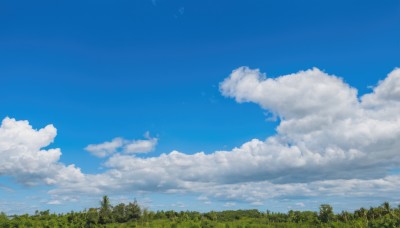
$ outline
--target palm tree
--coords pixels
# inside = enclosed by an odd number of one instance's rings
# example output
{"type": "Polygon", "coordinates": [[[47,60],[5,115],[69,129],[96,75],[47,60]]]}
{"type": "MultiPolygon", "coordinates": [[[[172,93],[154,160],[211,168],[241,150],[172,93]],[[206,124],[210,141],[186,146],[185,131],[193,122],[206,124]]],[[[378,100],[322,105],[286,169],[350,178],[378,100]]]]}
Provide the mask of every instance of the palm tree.
{"type": "Polygon", "coordinates": [[[104,224],[112,222],[112,207],[110,203],[110,201],[107,195],[104,195],[102,199],[102,201],[100,201],[99,219],[99,222],[102,224],[104,224]]]}
{"type": "Polygon", "coordinates": [[[327,204],[321,204],[320,207],[319,218],[322,222],[326,223],[332,220],[334,217],[333,209],[331,205],[327,204]]]}
{"type": "Polygon", "coordinates": [[[100,209],[103,210],[107,210],[111,209],[111,206],[110,201],[107,195],[104,195],[102,199],[102,201],[100,201],[100,207],[101,205],[100,209]]]}
{"type": "Polygon", "coordinates": [[[383,203],[382,206],[383,210],[385,214],[386,216],[386,214],[390,214],[391,211],[389,201],[388,203],[387,201],[383,203]]]}

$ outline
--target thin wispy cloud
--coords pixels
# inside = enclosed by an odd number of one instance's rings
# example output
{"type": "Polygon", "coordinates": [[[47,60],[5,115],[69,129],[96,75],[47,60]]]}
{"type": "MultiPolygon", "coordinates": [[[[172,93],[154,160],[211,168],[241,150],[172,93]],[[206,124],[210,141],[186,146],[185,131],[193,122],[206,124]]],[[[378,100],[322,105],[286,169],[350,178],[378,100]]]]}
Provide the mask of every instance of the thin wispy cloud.
{"type": "Polygon", "coordinates": [[[86,147],[85,146],[85,150],[98,157],[106,157],[118,152],[129,154],[140,153],[146,153],[150,152],[154,150],[157,144],[158,140],[157,138],[152,138],[149,132],[146,132],[144,136],[146,138],[142,140],[127,140],[119,137],[115,138],[111,141],[107,141],[99,144],[91,144],[86,147]]]}

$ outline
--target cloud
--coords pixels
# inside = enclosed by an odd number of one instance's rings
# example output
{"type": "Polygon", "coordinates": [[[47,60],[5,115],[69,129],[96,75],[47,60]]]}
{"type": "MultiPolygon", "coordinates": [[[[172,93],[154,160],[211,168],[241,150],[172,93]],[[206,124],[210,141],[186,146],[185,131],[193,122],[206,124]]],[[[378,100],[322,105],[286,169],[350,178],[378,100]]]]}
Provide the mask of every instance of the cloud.
{"type": "Polygon", "coordinates": [[[150,152],[154,150],[156,145],[159,139],[150,137],[149,131],[144,134],[146,140],[126,140],[119,137],[115,138],[111,141],[98,144],[90,144],[84,149],[89,152],[98,157],[105,157],[113,154],[120,151],[127,154],[140,153],[146,153],[150,152]]]}
{"type": "MultiPolygon", "coordinates": [[[[145,140],[125,140],[119,137],[109,142],[89,146],[100,155],[104,154],[109,156],[104,164],[106,171],[98,174],[87,174],[73,179],[54,177],[52,173],[44,172],[55,180],[56,188],[49,192],[54,196],[81,194],[127,193],[131,192],[194,193],[201,195],[203,199],[218,199],[226,201],[241,201],[260,206],[265,200],[286,197],[350,196],[355,197],[400,197],[398,190],[400,175],[389,175],[389,170],[400,167],[400,115],[400,70],[396,69],[374,87],[372,92],[359,97],[356,89],[347,84],[339,77],[325,73],[316,68],[274,78],[269,78],[258,70],[242,67],[235,70],[220,85],[221,92],[224,96],[233,98],[238,102],[252,102],[275,115],[279,122],[275,134],[265,139],[253,139],[231,150],[218,151],[208,154],[203,153],[187,154],[177,151],[152,157],[136,157],[135,153],[153,150],[158,140],[147,135],[145,140]]],[[[50,125],[37,140],[42,143],[33,143],[29,140],[23,144],[35,145],[36,150],[49,144],[55,136],[55,128],[50,125]]],[[[57,162],[61,153],[48,153],[50,166],[65,167],[57,162]]],[[[29,173],[38,173],[43,164],[29,173]]],[[[16,175],[10,170],[7,174],[22,177],[25,175],[16,175]]],[[[35,160],[34,163],[44,162],[35,160]]],[[[14,166],[13,170],[20,170],[14,166]]]]}
{"type": "Polygon", "coordinates": [[[176,208],[176,207],[181,208],[185,208],[186,207],[184,203],[180,202],[175,203],[171,204],[171,207],[176,208]]]}
{"type": "Polygon", "coordinates": [[[379,195],[396,192],[396,184],[400,183],[400,175],[387,176],[388,170],[399,166],[400,130],[400,100],[397,94],[400,77],[398,68],[392,72],[374,88],[372,93],[357,97],[357,90],[351,87],[338,77],[324,73],[316,68],[274,78],[268,78],[258,71],[243,67],[236,70],[220,84],[222,95],[234,98],[238,102],[253,102],[277,116],[280,121],[276,134],[263,140],[255,139],[229,151],[219,151],[209,154],[202,153],[188,154],[176,151],[156,157],[142,158],[125,154],[114,154],[103,165],[108,169],[104,173],[86,176],[87,180],[83,182],[53,190],[53,194],[71,191],[105,192],[109,191],[116,192],[142,191],[176,193],[195,192],[211,198],[229,200],[242,200],[249,203],[260,204],[260,200],[288,196],[348,195],[367,196],[372,194],[379,195]]]}
{"type": "Polygon", "coordinates": [[[47,203],[47,204],[52,205],[58,205],[62,204],[61,201],[57,200],[52,200],[48,202],[47,203]]]}
{"type": "Polygon", "coordinates": [[[8,192],[15,192],[15,190],[7,186],[0,184],[0,190],[2,190],[8,192]]]}
{"type": "Polygon", "coordinates": [[[305,207],[305,204],[303,202],[299,202],[295,204],[296,206],[301,207],[305,207]]]}
{"type": "Polygon", "coordinates": [[[242,67],[233,71],[231,75],[220,84],[220,90],[224,96],[235,98],[236,102],[252,102],[260,105],[262,108],[279,115],[280,118],[291,119],[325,114],[335,118],[347,117],[358,104],[356,90],[343,82],[343,80],[335,76],[326,74],[317,68],[275,78],[268,78],[258,70],[253,70],[246,67],[242,67]]]}
{"type": "Polygon", "coordinates": [[[52,143],[57,133],[53,125],[49,125],[39,130],[35,130],[30,126],[28,121],[17,121],[14,119],[6,117],[4,118],[0,127],[0,176],[10,176],[14,178],[19,182],[25,185],[54,184],[61,182],[72,182],[79,181],[83,176],[79,169],[72,165],[66,166],[58,161],[61,155],[60,149],[41,149],[52,143]]]}
{"type": "Polygon", "coordinates": [[[185,10],[185,8],[184,7],[180,7],[178,11],[180,15],[183,15],[185,10]]]}
{"type": "Polygon", "coordinates": [[[223,206],[226,207],[232,207],[236,206],[236,203],[234,202],[226,202],[226,204],[225,202],[223,206]]]}
{"type": "Polygon", "coordinates": [[[392,104],[397,107],[400,99],[400,69],[398,68],[391,72],[385,80],[379,82],[377,87],[373,88],[373,93],[366,95],[362,97],[362,102],[365,107],[370,108],[375,108],[389,106],[392,104]]]}
{"type": "Polygon", "coordinates": [[[144,136],[145,136],[146,140],[137,140],[125,141],[125,144],[123,149],[124,153],[130,154],[135,153],[146,153],[150,152],[154,150],[156,145],[157,145],[158,140],[159,139],[150,137],[150,136],[149,132],[146,132],[144,136]]]}
{"type": "Polygon", "coordinates": [[[400,183],[400,175],[395,175],[377,179],[370,179],[366,180],[356,179],[351,179],[347,180],[341,179],[321,181],[316,181],[305,183],[298,183],[276,184],[266,181],[252,182],[229,184],[214,185],[199,187],[198,191],[204,192],[203,194],[210,198],[222,200],[232,200],[246,202],[252,204],[271,199],[276,199],[304,197],[328,197],[332,196],[347,197],[370,197],[399,199],[400,195],[398,191],[398,186],[400,183]]]}
{"type": "Polygon", "coordinates": [[[177,13],[172,16],[176,19],[177,19],[183,15],[185,11],[185,8],[184,7],[180,7],[177,11],[177,13]]]}
{"type": "Polygon", "coordinates": [[[291,153],[292,164],[299,164],[306,169],[316,168],[321,178],[371,178],[385,175],[388,169],[398,166],[400,161],[398,152],[400,132],[400,119],[397,114],[400,110],[400,70],[396,69],[390,73],[386,79],[382,81],[373,89],[373,93],[367,94],[358,99],[356,90],[343,82],[340,78],[322,72],[316,68],[276,78],[268,78],[257,70],[242,67],[236,70],[226,79],[221,84],[221,91],[223,95],[234,98],[239,102],[253,102],[278,116],[281,121],[277,129],[277,135],[270,138],[286,149],[296,148],[300,154],[291,153]]]}
{"type": "Polygon", "coordinates": [[[115,138],[111,141],[98,144],[91,144],[86,147],[85,150],[89,152],[98,157],[105,157],[117,152],[117,149],[123,146],[124,143],[122,142],[125,141],[121,138],[115,138]]]}

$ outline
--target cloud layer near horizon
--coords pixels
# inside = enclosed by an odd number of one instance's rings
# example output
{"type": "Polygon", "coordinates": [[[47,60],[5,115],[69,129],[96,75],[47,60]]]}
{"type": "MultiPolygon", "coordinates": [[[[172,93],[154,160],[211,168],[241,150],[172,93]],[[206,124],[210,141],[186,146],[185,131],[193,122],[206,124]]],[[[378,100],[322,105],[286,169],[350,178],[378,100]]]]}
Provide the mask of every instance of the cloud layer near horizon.
{"type": "Polygon", "coordinates": [[[40,180],[48,184],[55,184],[56,188],[49,192],[55,196],[72,193],[123,193],[131,191],[166,192],[193,192],[209,197],[228,200],[235,199],[257,204],[268,198],[291,196],[343,195],[366,196],[379,196],[385,193],[398,197],[397,187],[400,183],[400,175],[387,175],[391,169],[399,168],[400,164],[400,69],[395,69],[368,94],[358,97],[356,89],[351,87],[338,77],[324,73],[316,68],[274,78],[269,78],[258,70],[242,67],[235,70],[220,85],[221,92],[224,96],[233,98],[238,102],[252,102],[275,115],[280,121],[275,134],[263,140],[255,139],[229,151],[219,151],[209,154],[200,153],[187,154],[176,151],[155,157],[140,158],[134,154],[116,153],[116,148],[124,146],[123,140],[118,138],[106,143],[95,145],[89,145],[86,149],[100,156],[112,155],[105,162],[106,171],[98,174],[83,174],[73,166],[66,166],[58,162],[61,153],[59,149],[39,150],[52,142],[56,134],[55,128],[50,125],[38,131],[32,129],[27,121],[17,121],[8,118],[4,119],[0,131],[0,174],[14,177],[21,183],[33,174],[35,180],[40,180]],[[29,169],[21,168],[20,159],[31,158],[32,165],[29,169]],[[20,132],[28,132],[25,140],[19,139],[20,132]],[[35,160],[38,155],[43,157],[35,160]]]}

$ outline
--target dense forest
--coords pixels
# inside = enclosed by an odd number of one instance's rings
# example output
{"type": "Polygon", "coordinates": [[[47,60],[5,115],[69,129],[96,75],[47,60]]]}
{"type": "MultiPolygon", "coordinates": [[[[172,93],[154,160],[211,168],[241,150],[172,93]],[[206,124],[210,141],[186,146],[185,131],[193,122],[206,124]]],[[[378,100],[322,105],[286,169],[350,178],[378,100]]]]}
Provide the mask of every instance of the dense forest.
{"type": "Polygon", "coordinates": [[[51,228],[58,227],[174,227],[203,228],[208,227],[235,228],[239,227],[243,228],[262,227],[400,227],[400,205],[396,208],[391,207],[388,202],[383,203],[380,207],[361,208],[352,212],[342,211],[341,213],[335,214],[332,207],[328,204],[320,205],[319,212],[309,211],[295,211],[291,210],[286,213],[262,212],[255,209],[251,210],[230,210],[217,212],[215,211],[204,213],[193,211],[159,211],[155,212],[144,209],[135,201],[128,204],[120,204],[112,206],[108,197],[104,195],[98,208],[92,208],[79,212],[71,212],[63,214],[56,214],[52,213],[48,210],[44,211],[37,211],[32,215],[7,215],[4,213],[0,213],[0,227],[47,227],[51,228]]]}

